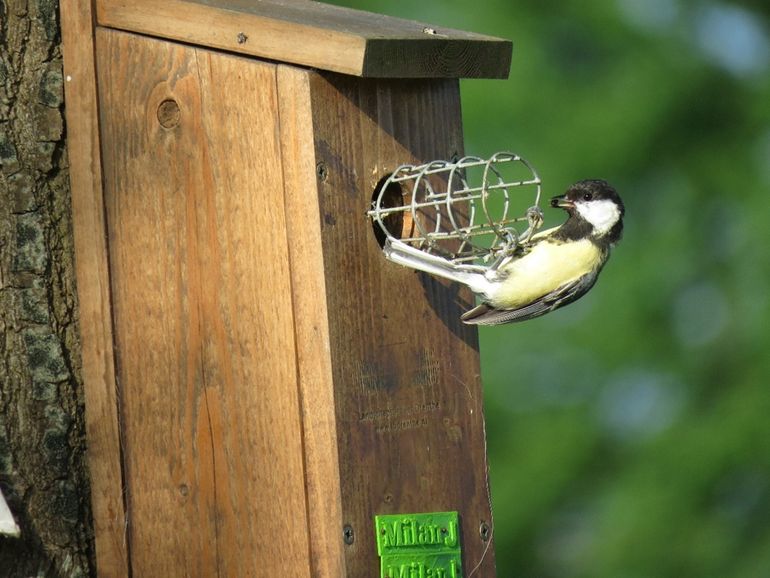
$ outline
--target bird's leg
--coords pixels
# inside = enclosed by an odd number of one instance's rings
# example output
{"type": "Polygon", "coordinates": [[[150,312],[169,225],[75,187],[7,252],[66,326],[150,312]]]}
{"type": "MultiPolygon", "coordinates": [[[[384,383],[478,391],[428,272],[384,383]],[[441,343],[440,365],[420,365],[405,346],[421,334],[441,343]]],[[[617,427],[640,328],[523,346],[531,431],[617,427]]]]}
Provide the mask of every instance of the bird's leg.
{"type": "Polygon", "coordinates": [[[492,264],[487,269],[490,271],[494,272],[505,263],[508,261],[518,245],[518,239],[515,231],[506,228],[502,232],[502,236],[505,240],[501,248],[498,256],[492,264]]]}
{"type": "Polygon", "coordinates": [[[524,244],[528,243],[533,235],[542,225],[544,221],[544,217],[541,209],[537,206],[533,206],[526,210],[526,216],[528,223],[528,228],[522,236],[524,244]]]}

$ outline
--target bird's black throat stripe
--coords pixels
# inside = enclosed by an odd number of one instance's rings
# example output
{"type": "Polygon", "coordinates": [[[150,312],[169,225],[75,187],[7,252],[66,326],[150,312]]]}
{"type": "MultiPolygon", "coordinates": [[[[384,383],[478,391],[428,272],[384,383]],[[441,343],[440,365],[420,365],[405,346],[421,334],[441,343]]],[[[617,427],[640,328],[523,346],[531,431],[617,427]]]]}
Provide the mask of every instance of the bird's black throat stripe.
{"type": "Polygon", "coordinates": [[[575,215],[571,215],[568,219],[558,230],[553,233],[553,238],[562,241],[576,241],[588,238],[590,237],[593,230],[592,225],[585,220],[575,215]]]}
{"type": "Polygon", "coordinates": [[[613,245],[621,239],[623,230],[623,223],[621,219],[605,234],[601,236],[593,235],[593,228],[591,224],[579,216],[575,215],[571,215],[569,219],[553,234],[552,238],[564,242],[588,239],[603,250],[609,249],[613,245]]]}

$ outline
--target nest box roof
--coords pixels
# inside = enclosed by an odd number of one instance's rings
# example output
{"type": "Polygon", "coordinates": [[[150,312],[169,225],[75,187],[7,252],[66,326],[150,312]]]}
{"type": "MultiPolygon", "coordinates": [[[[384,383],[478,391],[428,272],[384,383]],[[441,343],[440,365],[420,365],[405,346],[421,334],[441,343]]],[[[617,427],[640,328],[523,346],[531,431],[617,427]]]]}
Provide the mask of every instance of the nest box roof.
{"type": "Polygon", "coordinates": [[[305,0],[97,0],[97,21],[100,25],[273,60],[364,77],[399,78],[507,78],[509,70],[512,45],[509,40],[434,26],[407,20],[305,0]]]}

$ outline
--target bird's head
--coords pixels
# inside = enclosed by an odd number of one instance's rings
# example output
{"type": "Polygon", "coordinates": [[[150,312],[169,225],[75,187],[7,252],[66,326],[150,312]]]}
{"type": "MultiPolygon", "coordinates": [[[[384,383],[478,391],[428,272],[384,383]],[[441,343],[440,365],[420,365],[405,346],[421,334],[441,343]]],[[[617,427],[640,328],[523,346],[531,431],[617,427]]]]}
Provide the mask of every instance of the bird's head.
{"type": "Polygon", "coordinates": [[[623,202],[615,189],[604,180],[585,180],[572,184],[564,194],[551,198],[551,206],[561,208],[567,211],[571,218],[587,223],[591,227],[590,236],[607,241],[613,244],[619,240],[622,234],[623,224],[622,220],[625,211],[623,202]]]}

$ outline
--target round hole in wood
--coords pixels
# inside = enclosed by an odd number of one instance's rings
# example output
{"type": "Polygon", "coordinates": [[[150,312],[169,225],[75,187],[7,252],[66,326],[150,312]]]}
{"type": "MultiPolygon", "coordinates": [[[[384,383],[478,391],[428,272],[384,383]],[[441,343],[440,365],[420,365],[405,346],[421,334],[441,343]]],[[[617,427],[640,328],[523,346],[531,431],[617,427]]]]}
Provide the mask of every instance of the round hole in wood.
{"type": "MultiPolygon", "coordinates": [[[[388,182],[391,175],[387,175],[378,181],[372,196],[373,205],[380,197],[380,209],[403,207],[410,201],[406,199],[401,184],[394,182],[388,182]]],[[[382,223],[390,234],[392,236],[399,239],[407,238],[412,234],[413,224],[410,211],[396,211],[382,217],[382,223]]],[[[384,246],[387,236],[381,225],[374,219],[372,223],[375,237],[380,247],[384,246]]]]}

